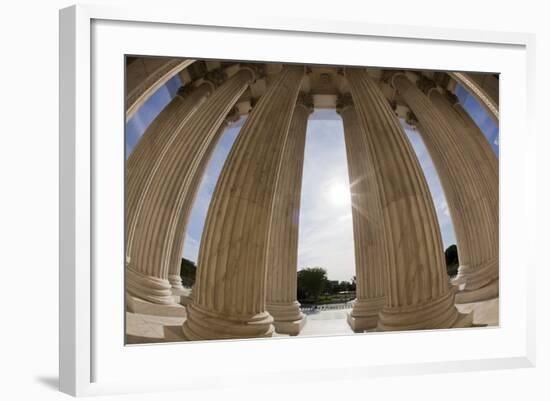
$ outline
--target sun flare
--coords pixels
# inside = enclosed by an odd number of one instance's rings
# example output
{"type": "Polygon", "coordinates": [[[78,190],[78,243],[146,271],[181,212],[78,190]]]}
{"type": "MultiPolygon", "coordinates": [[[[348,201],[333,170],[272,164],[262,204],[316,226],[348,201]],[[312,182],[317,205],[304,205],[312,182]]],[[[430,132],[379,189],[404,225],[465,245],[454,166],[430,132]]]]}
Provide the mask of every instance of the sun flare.
{"type": "Polygon", "coordinates": [[[350,191],[348,186],[341,182],[332,182],[328,188],[327,193],[327,197],[331,204],[337,207],[342,207],[349,206],[351,203],[350,191]]]}

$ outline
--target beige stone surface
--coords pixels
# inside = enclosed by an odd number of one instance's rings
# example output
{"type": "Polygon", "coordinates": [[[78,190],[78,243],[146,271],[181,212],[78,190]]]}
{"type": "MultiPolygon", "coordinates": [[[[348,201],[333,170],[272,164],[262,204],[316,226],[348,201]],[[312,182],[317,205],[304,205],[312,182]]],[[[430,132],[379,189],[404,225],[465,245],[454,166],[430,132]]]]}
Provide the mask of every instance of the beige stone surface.
{"type": "Polygon", "coordinates": [[[276,177],[297,96],[304,74],[304,66],[286,66],[252,110],[235,143],[225,164],[215,189],[208,213],[203,234],[193,301],[187,308],[188,316],[183,328],[186,337],[190,340],[239,338],[271,336],[273,332],[272,318],[265,308],[266,251],[272,205],[276,183],[276,177]]]}
{"type": "MultiPolygon", "coordinates": [[[[476,301],[481,301],[494,298],[498,296],[499,292],[499,279],[497,279],[482,287],[474,289],[468,290],[462,290],[457,292],[455,298],[455,303],[459,304],[466,303],[470,303],[476,301]]],[[[458,284],[459,289],[462,285],[458,284]]]]}
{"type": "Polygon", "coordinates": [[[383,94],[364,69],[348,68],[345,75],[349,81],[359,120],[366,133],[367,144],[370,148],[376,170],[380,199],[383,211],[384,240],[387,252],[387,262],[385,268],[385,305],[380,313],[378,327],[382,330],[405,330],[425,328],[451,328],[459,316],[454,304],[454,291],[450,291],[442,249],[442,243],[434,207],[427,184],[416,156],[400,124],[383,94]]]}
{"type": "Polygon", "coordinates": [[[139,217],[143,209],[145,197],[155,178],[155,172],[159,169],[178,135],[191,116],[214,89],[214,84],[204,83],[196,88],[189,86],[180,90],[174,98],[159,114],[146,130],[126,161],[125,180],[125,203],[127,254],[129,254],[137,227],[139,217]]]}
{"type": "Polygon", "coordinates": [[[137,216],[127,223],[132,225],[126,230],[132,234],[127,236],[127,265],[126,270],[127,290],[130,294],[155,303],[172,303],[171,286],[168,280],[172,251],[172,247],[176,246],[177,236],[182,234],[175,231],[181,224],[182,213],[188,203],[186,199],[194,196],[190,188],[196,175],[197,168],[204,162],[205,152],[218,137],[220,127],[235,103],[253,79],[255,74],[249,69],[241,69],[213,92],[199,107],[171,139],[171,145],[165,148],[165,153],[149,177],[149,185],[143,195],[137,216]]]}
{"type": "MultiPolygon", "coordinates": [[[[378,330],[411,330],[492,325],[498,323],[498,213],[498,160],[480,129],[446,90],[429,84],[428,76],[443,87],[452,87],[456,74],[397,73],[378,69],[288,66],[276,63],[257,66],[238,63],[199,60],[186,70],[179,59],[154,59],[128,69],[129,112],[135,99],[141,102],[158,83],[179,72],[187,84],[151,124],[126,162],[126,246],[127,331],[130,343],[301,335],[326,335],[378,330]],[[351,309],[304,313],[296,299],[297,246],[301,180],[307,122],[312,106],[323,108],[338,108],[343,120],[351,190],[357,285],[357,298],[351,309]],[[229,155],[215,189],[201,242],[196,283],[192,293],[181,286],[180,264],[187,223],[200,184],[213,151],[227,124],[245,113],[249,115],[229,155]],[[443,185],[457,234],[461,267],[451,289],[446,272],[441,237],[431,196],[422,171],[396,115],[418,121],[417,128],[428,149],[443,185]],[[420,90],[410,79],[421,75],[420,90]]],[[[472,83],[465,88],[498,112],[494,78],[462,75],[472,83]]]]}
{"type": "Polygon", "coordinates": [[[457,309],[462,313],[473,313],[473,324],[476,326],[499,326],[499,297],[483,301],[472,302],[470,303],[457,304],[457,309]]]}
{"type": "Polygon", "coordinates": [[[478,140],[474,139],[471,132],[462,126],[459,116],[448,101],[435,89],[430,81],[422,82],[422,86],[428,97],[404,74],[395,74],[392,79],[392,83],[409,105],[419,122],[418,131],[431,157],[441,182],[450,212],[456,237],[460,263],[459,278],[460,289],[478,289],[498,279],[498,245],[499,241],[498,206],[498,181],[496,157],[488,158],[488,152],[481,147],[478,140]]]}
{"type": "MultiPolygon", "coordinates": [[[[132,344],[174,342],[186,341],[183,335],[182,328],[185,317],[155,316],[126,312],[126,344],[132,344]]],[[[346,321],[351,308],[335,310],[325,310],[307,314],[303,327],[297,336],[301,337],[317,336],[346,335],[354,334],[352,330],[346,321]]],[[[473,318],[473,327],[493,327],[498,326],[499,318],[499,298],[466,304],[457,305],[458,312],[468,315],[468,319],[473,318]]],[[[274,333],[272,337],[289,338],[287,334],[274,333]]]]}
{"type": "Polygon", "coordinates": [[[450,75],[477,99],[497,124],[499,120],[499,106],[498,81],[495,77],[491,78],[487,77],[488,74],[484,74],[482,79],[479,74],[459,72],[451,72],[450,75]]]}
{"type": "Polygon", "coordinates": [[[300,305],[297,301],[297,266],[300,200],[305,146],[308,117],[313,110],[313,101],[309,95],[301,92],[293,112],[292,118],[277,174],[277,181],[272,210],[266,260],[267,269],[266,308],[274,319],[275,330],[279,333],[297,335],[305,323],[305,316],[300,310],[300,305]]]}
{"type": "Polygon", "coordinates": [[[375,328],[378,323],[378,314],[385,304],[384,287],[384,267],[387,263],[387,257],[386,244],[384,238],[384,224],[383,213],[378,184],[377,170],[374,161],[373,148],[368,145],[368,131],[363,130],[358,118],[351,95],[339,97],[337,109],[343,121],[350,187],[356,272],[357,297],[347,320],[351,328],[357,332],[375,328]]]}
{"type": "Polygon", "coordinates": [[[175,302],[171,304],[167,305],[161,305],[156,303],[148,302],[136,297],[130,296],[126,296],[126,306],[128,311],[139,314],[159,316],[182,317],[186,317],[186,311],[184,306],[180,304],[175,302]]]}
{"type": "Polygon", "coordinates": [[[134,114],[147,100],[152,95],[163,85],[175,75],[193,63],[195,60],[187,59],[177,59],[157,57],[143,57],[137,59],[127,67],[126,74],[126,120],[128,121],[134,114]]]}
{"type": "Polygon", "coordinates": [[[238,116],[233,109],[223,122],[216,133],[206,147],[203,155],[200,159],[191,181],[186,191],[184,201],[181,206],[180,215],[173,233],[174,237],[169,258],[169,273],[168,278],[172,286],[172,289],[183,290],[180,273],[181,271],[181,264],[185,235],[187,231],[187,226],[202,180],[215,149],[224,132],[228,125],[238,119],[238,116]]]}

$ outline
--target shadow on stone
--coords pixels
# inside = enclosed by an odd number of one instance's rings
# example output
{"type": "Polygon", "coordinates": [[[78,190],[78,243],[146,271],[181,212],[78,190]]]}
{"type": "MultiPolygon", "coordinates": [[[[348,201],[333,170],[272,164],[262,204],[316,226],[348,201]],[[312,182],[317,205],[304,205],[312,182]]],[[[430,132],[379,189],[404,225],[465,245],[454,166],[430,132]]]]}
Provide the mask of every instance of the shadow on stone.
{"type": "Polygon", "coordinates": [[[36,381],[40,383],[46,387],[53,390],[58,391],[59,389],[59,378],[56,376],[42,376],[36,378],[36,381]]]}
{"type": "Polygon", "coordinates": [[[169,342],[174,341],[186,341],[183,335],[182,326],[180,325],[176,325],[178,326],[165,326],[163,327],[164,331],[164,341],[169,342]]]}
{"type": "Polygon", "coordinates": [[[139,336],[132,335],[128,334],[126,334],[126,345],[142,344],[163,342],[163,340],[158,338],[139,336]]]}

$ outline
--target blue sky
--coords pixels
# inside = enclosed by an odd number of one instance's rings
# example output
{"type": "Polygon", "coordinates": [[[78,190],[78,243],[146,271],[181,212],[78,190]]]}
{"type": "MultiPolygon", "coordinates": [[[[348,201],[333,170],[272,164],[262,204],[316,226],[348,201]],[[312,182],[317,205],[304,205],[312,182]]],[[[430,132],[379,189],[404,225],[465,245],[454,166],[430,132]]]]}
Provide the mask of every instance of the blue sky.
{"type": "Polygon", "coordinates": [[[171,100],[176,95],[177,91],[181,85],[181,81],[177,73],[173,78],[166,82],[166,84],[161,87],[143,104],[126,124],[126,135],[125,139],[126,149],[126,159],[143,133],[155,118],[171,100]]]}
{"type": "Polygon", "coordinates": [[[476,98],[471,95],[459,84],[457,84],[455,92],[461,104],[480,128],[483,132],[491,145],[498,158],[499,155],[499,127],[493,120],[486,111],[479,103],[476,98]]]}
{"type": "MultiPolygon", "coordinates": [[[[346,156],[342,122],[335,110],[317,110],[310,116],[307,132],[302,189],[298,259],[298,267],[321,266],[327,269],[329,278],[335,280],[350,280],[355,274],[353,235],[346,156]]],[[[211,197],[224,162],[245,120],[244,116],[224,132],[209,164],[201,185],[189,222],[184,245],[183,256],[193,261],[197,260],[200,241],[211,197]]],[[[428,153],[418,133],[402,121],[406,133],[417,155],[427,180],[434,202],[445,248],[456,242],[448,208],[439,179],[428,153]]],[[[181,83],[176,75],[146,102],[126,124],[126,153],[129,154],[147,127],[174,96],[181,83]]],[[[482,130],[498,156],[498,127],[474,98],[458,85],[456,93],[462,105],[482,130]]]]}

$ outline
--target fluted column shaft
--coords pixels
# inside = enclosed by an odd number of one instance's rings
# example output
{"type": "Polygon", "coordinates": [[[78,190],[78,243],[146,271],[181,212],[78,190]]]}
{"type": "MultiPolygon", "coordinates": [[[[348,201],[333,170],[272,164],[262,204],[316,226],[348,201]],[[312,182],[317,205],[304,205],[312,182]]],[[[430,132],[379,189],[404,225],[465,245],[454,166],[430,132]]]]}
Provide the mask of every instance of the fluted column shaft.
{"type": "MultiPolygon", "coordinates": [[[[449,124],[455,131],[457,137],[464,149],[468,146],[468,151],[474,162],[477,166],[478,173],[483,181],[481,185],[487,187],[487,195],[492,203],[498,206],[498,184],[499,180],[498,173],[498,160],[488,141],[480,130],[463,109],[459,103],[454,104],[435,88],[428,91],[428,95],[429,99],[449,124]],[[460,110],[466,115],[461,115],[460,110]]],[[[498,208],[495,208],[495,215],[498,215],[498,208]]]]}
{"type": "MultiPolygon", "coordinates": [[[[144,197],[151,183],[153,172],[157,169],[180,130],[190,118],[193,113],[213,90],[213,83],[204,83],[196,88],[182,88],[174,98],[159,114],[146,130],[138,142],[126,161],[125,168],[126,180],[125,184],[126,190],[125,208],[126,214],[126,224],[128,228],[135,225],[135,219],[144,197]]],[[[127,231],[127,238],[133,236],[133,232],[127,231]]]]}
{"type": "Polygon", "coordinates": [[[181,290],[183,290],[181,275],[181,264],[183,248],[189,220],[203,177],[213,155],[215,149],[220,139],[230,123],[238,118],[238,114],[231,113],[224,121],[210,142],[207,146],[203,157],[199,160],[197,168],[187,191],[186,196],[181,209],[180,217],[178,220],[176,228],[174,232],[175,237],[171,251],[169,271],[168,279],[172,287],[172,290],[175,295],[180,295],[181,290]]]}
{"type": "Polygon", "coordinates": [[[313,109],[312,100],[306,94],[301,94],[294,110],[287,138],[281,160],[274,197],[267,251],[267,283],[266,306],[269,313],[273,316],[275,329],[279,333],[297,335],[305,322],[305,316],[300,310],[300,305],[297,299],[297,262],[301,189],[306,135],[308,118],[313,109]]]}
{"type": "MultiPolygon", "coordinates": [[[[484,89],[471,73],[453,72],[449,75],[463,86],[471,95],[473,95],[486,110],[489,116],[498,124],[499,120],[498,97],[494,98],[488,94],[486,89],[484,89]]],[[[498,83],[496,88],[498,93],[498,83]]]]}
{"type": "Polygon", "coordinates": [[[454,129],[460,137],[464,152],[468,153],[472,158],[478,174],[476,181],[477,185],[482,188],[486,197],[486,201],[489,206],[485,211],[483,224],[489,222],[486,233],[488,242],[476,241],[478,246],[477,254],[483,255],[485,262],[480,264],[468,264],[461,260],[457,276],[453,281],[461,291],[456,295],[457,302],[470,302],[494,297],[498,295],[499,263],[498,259],[499,243],[499,181],[498,160],[488,141],[475,123],[456,101],[455,97],[445,98],[438,90],[432,89],[429,93],[429,98],[454,129]],[[455,100],[454,107],[452,100],[455,100]]]}
{"type": "Polygon", "coordinates": [[[299,88],[304,75],[304,66],[286,66],[254,107],[228,157],[216,186],[207,217],[201,243],[193,301],[187,308],[188,316],[183,326],[184,335],[189,339],[215,339],[271,336],[273,331],[272,318],[265,309],[266,285],[266,249],[268,240],[270,219],[277,176],[281,158],[299,88]]]}
{"type": "Polygon", "coordinates": [[[196,60],[152,58],[146,57],[132,63],[127,67],[126,84],[127,97],[126,98],[126,121],[128,121],[141,106],[164,84],[175,75],[183,70],[196,60]]]}
{"type": "Polygon", "coordinates": [[[498,184],[495,180],[493,168],[485,160],[484,154],[473,140],[456,125],[455,114],[439,93],[432,91],[432,101],[403,74],[398,74],[393,77],[393,84],[412,110],[419,121],[419,132],[428,150],[436,168],[444,190],[456,235],[459,257],[463,272],[473,276],[469,284],[470,289],[479,288],[495,280],[498,275],[498,184]],[[475,271],[480,274],[475,278],[475,271]]]}
{"type": "Polygon", "coordinates": [[[366,132],[366,144],[371,149],[382,208],[385,244],[387,248],[387,259],[385,275],[385,289],[386,303],[379,316],[378,328],[385,330],[394,330],[453,327],[459,317],[454,304],[454,294],[449,288],[443,254],[441,237],[433,204],[427,184],[416,156],[400,124],[376,83],[361,69],[346,69],[346,76],[349,81],[360,124],[366,132]]]}
{"type": "Polygon", "coordinates": [[[160,162],[152,173],[149,186],[143,198],[133,225],[128,229],[133,235],[128,236],[127,249],[128,256],[126,273],[128,293],[151,302],[169,304],[173,302],[168,276],[172,249],[176,238],[175,234],[188,193],[189,187],[206,152],[227,115],[254,77],[252,70],[246,68],[240,70],[212,93],[193,114],[173,138],[160,162]]]}
{"type": "Polygon", "coordinates": [[[386,247],[384,239],[383,215],[376,175],[376,167],[373,163],[372,149],[367,144],[364,131],[359,122],[353,103],[345,97],[341,97],[339,112],[343,120],[352,206],[352,212],[356,273],[356,299],[351,312],[348,317],[348,322],[354,331],[358,332],[375,328],[378,322],[378,315],[385,303],[384,290],[384,268],[387,262],[386,247]]]}
{"type": "Polygon", "coordinates": [[[462,125],[466,130],[467,135],[469,135],[472,140],[476,141],[477,145],[482,151],[484,155],[486,164],[490,164],[495,173],[497,181],[499,178],[499,170],[498,159],[489,141],[476,123],[468,113],[458,101],[454,95],[453,100],[449,100],[449,102],[456,114],[457,114],[462,125]]]}

